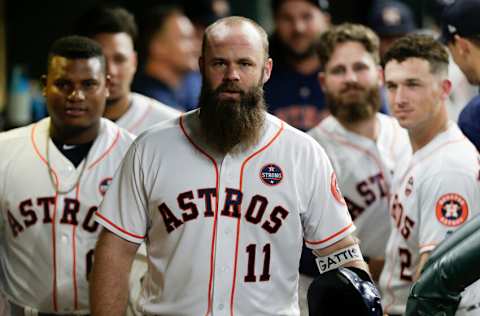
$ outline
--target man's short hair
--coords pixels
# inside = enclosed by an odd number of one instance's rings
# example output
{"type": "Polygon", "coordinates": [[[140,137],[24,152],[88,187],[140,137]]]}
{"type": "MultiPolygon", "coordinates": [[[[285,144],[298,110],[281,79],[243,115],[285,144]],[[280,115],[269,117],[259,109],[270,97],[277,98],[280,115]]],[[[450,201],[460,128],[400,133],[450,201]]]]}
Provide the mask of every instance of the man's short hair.
{"type": "Polygon", "coordinates": [[[348,42],[359,42],[372,57],[374,61],[378,64],[380,60],[379,53],[379,38],[371,29],[365,26],[358,24],[345,23],[333,27],[323,33],[317,41],[316,50],[320,60],[322,69],[324,70],[325,66],[331,58],[336,47],[341,44],[348,42]]]}
{"type": "Polygon", "coordinates": [[[101,63],[103,72],[106,73],[106,65],[105,58],[103,54],[101,46],[96,42],[86,37],[73,35],[75,36],[69,36],[63,37],[55,41],[52,45],[49,51],[47,69],[50,68],[52,59],[56,56],[63,57],[69,59],[83,59],[98,58],[101,63]]]}
{"type": "Polygon", "coordinates": [[[269,49],[268,36],[266,32],[259,24],[252,20],[248,18],[239,16],[231,16],[220,19],[206,28],[203,36],[202,45],[202,56],[204,56],[206,51],[207,45],[208,37],[212,30],[220,24],[232,25],[237,24],[243,23],[247,23],[253,26],[257,31],[261,38],[263,48],[264,52],[265,60],[269,57],[269,52],[268,54],[269,49]]]}
{"type": "Polygon", "coordinates": [[[92,37],[101,33],[127,33],[135,43],[138,35],[138,31],[134,15],[122,7],[108,6],[104,6],[97,6],[88,11],[76,22],[75,33],[83,36],[92,37]]]}
{"type": "Polygon", "coordinates": [[[401,38],[395,42],[386,53],[384,57],[383,64],[384,66],[390,61],[394,60],[400,63],[409,58],[419,58],[428,61],[430,66],[430,72],[433,74],[443,73],[448,74],[449,56],[445,46],[431,36],[419,34],[412,34],[401,38]]]}

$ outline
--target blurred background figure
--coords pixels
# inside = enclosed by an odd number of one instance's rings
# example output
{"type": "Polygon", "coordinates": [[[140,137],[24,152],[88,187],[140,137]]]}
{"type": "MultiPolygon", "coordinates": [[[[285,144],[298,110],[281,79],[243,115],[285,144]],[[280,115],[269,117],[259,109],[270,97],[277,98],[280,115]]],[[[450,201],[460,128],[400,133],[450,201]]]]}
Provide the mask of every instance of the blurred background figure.
{"type": "Polygon", "coordinates": [[[201,77],[195,73],[198,72],[198,49],[195,44],[195,30],[192,23],[178,6],[156,6],[148,10],[144,16],[139,18],[141,54],[141,68],[135,77],[132,90],[144,94],[181,111],[185,111],[196,107],[200,88],[201,77]]]}
{"type": "MultiPolygon", "coordinates": [[[[477,20],[480,13],[480,2],[477,0],[458,0],[450,5],[444,10],[443,17],[442,40],[447,44],[453,59],[468,79],[469,83],[478,87],[480,83],[480,25],[477,20]]],[[[458,123],[461,130],[480,151],[480,95],[478,95],[468,103],[459,115],[458,123]]]]}
{"type": "MultiPolygon", "coordinates": [[[[451,53],[449,52],[450,56],[449,69],[449,78],[452,83],[452,91],[447,102],[447,107],[448,115],[450,120],[457,121],[462,110],[471,99],[478,94],[478,88],[473,84],[471,84],[456,63],[452,59],[451,53]]],[[[443,15],[444,9],[452,3],[452,0],[432,0],[427,2],[426,10],[429,14],[426,18],[423,30],[427,32],[432,32],[435,37],[439,37],[443,21],[443,15]]]]}
{"type": "Polygon", "coordinates": [[[134,16],[124,8],[111,6],[96,6],[84,14],[77,22],[75,33],[91,38],[100,44],[107,63],[107,71],[110,78],[109,95],[103,116],[115,122],[121,127],[136,135],[153,125],[167,119],[176,117],[181,113],[153,99],[131,91],[130,86],[137,68],[137,54],[134,48],[134,43],[137,37],[137,27],[134,16]]]}
{"type": "Polygon", "coordinates": [[[380,56],[382,57],[395,40],[409,33],[416,31],[417,27],[412,10],[405,4],[399,1],[390,1],[379,1],[373,5],[368,21],[369,26],[376,32],[380,39],[380,56]]]}
{"type": "Polygon", "coordinates": [[[325,0],[271,0],[274,25],[274,31],[270,39],[270,54],[274,63],[273,71],[270,79],[265,86],[265,96],[269,111],[278,117],[295,127],[305,131],[310,129],[317,125],[328,113],[325,107],[324,96],[318,84],[317,76],[320,66],[320,62],[315,52],[315,43],[320,34],[330,27],[329,3],[325,0]]]}
{"type": "Polygon", "coordinates": [[[183,0],[182,6],[186,16],[190,19],[194,27],[195,37],[195,46],[197,49],[197,56],[199,57],[201,53],[201,44],[205,28],[219,19],[230,15],[231,11],[230,4],[227,0],[183,0]]]}

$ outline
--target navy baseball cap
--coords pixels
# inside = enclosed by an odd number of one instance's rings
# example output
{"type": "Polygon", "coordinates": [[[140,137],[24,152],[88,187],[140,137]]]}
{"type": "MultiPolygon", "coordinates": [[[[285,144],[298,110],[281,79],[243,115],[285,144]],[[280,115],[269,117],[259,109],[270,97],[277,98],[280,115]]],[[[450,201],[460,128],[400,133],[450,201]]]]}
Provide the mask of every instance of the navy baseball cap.
{"type": "Polygon", "coordinates": [[[471,37],[480,36],[480,25],[479,21],[480,15],[480,0],[457,0],[445,7],[442,15],[443,19],[441,42],[448,43],[452,41],[455,34],[464,37],[471,37]]]}
{"type": "Polygon", "coordinates": [[[467,138],[475,145],[478,150],[480,150],[480,95],[477,95],[466,105],[460,114],[458,120],[458,125],[467,138]]]}
{"type": "MultiPolygon", "coordinates": [[[[322,11],[328,13],[329,11],[329,1],[327,0],[305,0],[305,1],[310,3],[317,7],[322,11]]],[[[289,0],[272,0],[271,3],[272,10],[274,14],[275,15],[282,4],[289,0]]]]}
{"type": "Polygon", "coordinates": [[[380,37],[401,36],[405,35],[416,30],[417,26],[415,22],[412,10],[406,4],[396,1],[386,1],[378,4],[373,7],[368,19],[369,25],[380,37]]]}

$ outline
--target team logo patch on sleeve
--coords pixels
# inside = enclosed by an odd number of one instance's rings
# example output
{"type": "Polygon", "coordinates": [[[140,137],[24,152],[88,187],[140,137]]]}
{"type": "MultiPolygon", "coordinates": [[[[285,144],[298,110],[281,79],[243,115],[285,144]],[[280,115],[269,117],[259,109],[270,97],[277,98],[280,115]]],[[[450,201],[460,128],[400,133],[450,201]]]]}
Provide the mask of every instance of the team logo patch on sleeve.
{"type": "Polygon", "coordinates": [[[102,180],[99,185],[99,191],[102,196],[104,196],[109,187],[112,180],[111,176],[102,180]]]}
{"type": "Polygon", "coordinates": [[[335,172],[332,172],[331,177],[331,187],[330,187],[332,195],[333,195],[336,200],[340,203],[345,205],[346,203],[340,190],[338,186],[338,184],[335,172]]]}
{"type": "Polygon", "coordinates": [[[280,183],[282,181],[283,177],[283,173],[281,169],[277,165],[273,164],[268,164],[263,167],[260,172],[260,177],[263,182],[268,185],[276,185],[280,183]]]}
{"type": "Polygon", "coordinates": [[[468,216],[468,205],[465,199],[461,195],[454,193],[450,193],[444,195],[439,198],[436,204],[436,216],[439,221],[443,224],[447,226],[452,227],[460,225],[465,222],[468,216]]]}

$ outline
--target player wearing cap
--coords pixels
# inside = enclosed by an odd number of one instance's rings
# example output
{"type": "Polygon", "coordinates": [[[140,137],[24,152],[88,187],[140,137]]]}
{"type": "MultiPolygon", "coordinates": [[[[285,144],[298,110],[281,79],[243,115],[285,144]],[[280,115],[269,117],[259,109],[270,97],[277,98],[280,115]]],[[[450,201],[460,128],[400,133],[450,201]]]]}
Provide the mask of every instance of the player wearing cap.
{"type": "Polygon", "coordinates": [[[394,0],[389,0],[385,1],[380,1],[374,4],[368,18],[368,24],[379,37],[380,41],[379,51],[381,58],[396,39],[413,32],[418,29],[411,8],[402,2],[394,0]]]}
{"type": "Polygon", "coordinates": [[[334,27],[323,33],[318,42],[317,51],[323,66],[319,76],[320,82],[327,99],[327,105],[331,115],[308,133],[324,147],[336,171],[339,186],[345,198],[348,207],[357,228],[355,235],[359,238],[362,253],[370,259],[369,263],[372,274],[377,280],[382,268],[386,243],[386,237],[390,231],[388,207],[389,190],[391,182],[391,176],[400,160],[408,159],[411,150],[406,131],[398,125],[396,120],[378,112],[381,105],[380,90],[382,83],[381,67],[379,63],[379,40],[373,31],[366,27],[356,24],[344,24],[334,27]]]}
{"type": "Polygon", "coordinates": [[[127,272],[138,244],[146,240],[150,268],[143,289],[141,303],[145,314],[218,315],[299,315],[297,296],[299,259],[304,237],[308,246],[318,254],[319,269],[323,272],[347,265],[365,269],[365,264],[351,234],[354,227],[343,199],[336,185],[335,174],[323,150],[313,139],[266,113],[261,88],[271,74],[272,60],[268,58],[268,44],[266,32],[253,21],[238,16],[220,19],[206,30],[200,63],[204,84],[200,100],[200,109],[184,115],[179,121],[157,127],[140,136],[126,156],[123,165],[97,214],[97,219],[105,228],[96,249],[96,257],[91,286],[91,297],[94,315],[121,315],[127,300],[127,272]]]}
{"type": "Polygon", "coordinates": [[[384,56],[385,80],[392,112],[402,126],[408,130],[413,152],[413,156],[398,168],[394,175],[390,205],[392,229],[387,245],[386,262],[380,278],[380,285],[383,296],[383,305],[387,314],[403,314],[410,287],[419,275],[432,250],[444,239],[478,213],[477,205],[480,198],[479,174],[480,164],[478,152],[453,122],[448,121],[445,103],[451,87],[448,77],[448,54],[445,48],[431,37],[420,35],[409,35],[397,41],[384,56]]]}
{"type": "Polygon", "coordinates": [[[47,75],[43,77],[45,98],[50,117],[37,123],[0,134],[0,216],[5,225],[1,231],[0,256],[1,269],[0,274],[2,290],[8,299],[13,316],[32,315],[86,315],[90,313],[88,294],[88,282],[93,260],[93,251],[100,229],[94,219],[94,215],[126,150],[133,140],[133,136],[110,121],[102,118],[108,93],[108,84],[105,60],[100,46],[88,38],[74,36],[58,39],[49,51],[47,75]]]}
{"type": "MultiPolygon", "coordinates": [[[[458,0],[445,8],[443,18],[442,40],[446,43],[455,62],[465,75],[470,83],[474,85],[480,85],[480,26],[478,22],[478,17],[480,13],[480,2],[473,0],[458,0]]],[[[462,131],[475,145],[480,151],[480,96],[477,96],[467,104],[460,114],[458,121],[459,126],[462,131]]]]}

